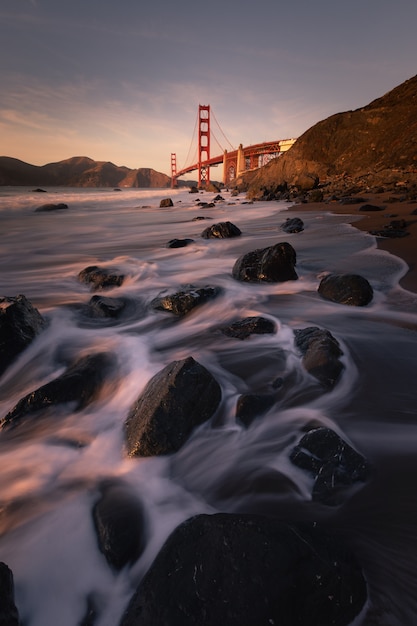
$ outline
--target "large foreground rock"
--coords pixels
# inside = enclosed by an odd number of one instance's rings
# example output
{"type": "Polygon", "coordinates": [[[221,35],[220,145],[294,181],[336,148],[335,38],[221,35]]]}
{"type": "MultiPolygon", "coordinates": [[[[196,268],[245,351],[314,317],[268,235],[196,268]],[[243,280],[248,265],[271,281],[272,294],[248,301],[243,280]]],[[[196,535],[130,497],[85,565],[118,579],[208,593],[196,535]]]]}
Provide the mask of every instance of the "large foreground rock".
{"type": "Polygon", "coordinates": [[[312,626],[347,626],[361,611],[367,596],[366,584],[361,570],[351,553],[340,541],[322,533],[312,525],[285,524],[269,518],[252,515],[218,514],[195,516],[178,527],[168,539],[135,593],[121,621],[120,626],[147,626],[154,625],[175,626],[312,626]]]}
{"type": "Polygon", "coordinates": [[[137,498],[129,486],[120,481],[112,480],[105,480],[100,487],[100,496],[93,508],[93,519],[98,541],[99,548],[112,568],[119,570],[126,566],[134,563],[141,556],[146,544],[145,517],[142,504],[137,498]]]}
{"type": "Polygon", "coordinates": [[[209,371],[191,357],[182,360],[172,362],[151,379],[131,409],[125,423],[125,431],[127,446],[127,451],[130,456],[150,456],[167,454],[177,451],[183,444],[196,426],[208,420],[218,408],[221,398],[221,388],[209,371]]]}
{"type": "Polygon", "coordinates": [[[333,388],[339,378],[344,366],[340,359],[343,353],[338,342],[329,331],[315,327],[308,327],[304,329],[296,329],[294,332],[296,346],[300,351],[302,355],[302,362],[305,369],[313,376],[325,387],[329,389],[333,388]]]}
{"type": "Polygon", "coordinates": [[[65,403],[73,403],[72,410],[81,410],[95,399],[115,363],[114,357],[108,353],[99,353],[80,358],[60,376],[30,393],[19,401],[16,405],[0,422],[0,429],[16,427],[24,417],[39,411],[48,409],[52,406],[65,403]]]}
{"type": "Polygon", "coordinates": [[[19,295],[15,297],[0,297],[0,376],[12,362],[33,340],[46,326],[46,322],[39,312],[24,295],[19,295]]]}
{"type": "Polygon", "coordinates": [[[232,270],[233,279],[249,282],[281,282],[298,279],[295,269],[296,261],[296,253],[293,247],[287,242],[282,242],[263,249],[257,249],[243,255],[237,259],[232,270]]]}
{"type": "Polygon", "coordinates": [[[337,433],[326,427],[321,427],[310,431],[302,437],[300,441],[291,452],[290,459],[297,466],[310,472],[315,478],[312,494],[312,499],[328,505],[340,504],[343,500],[346,488],[357,482],[364,482],[369,477],[369,465],[365,458],[342,439],[337,433]]]}
{"type": "Polygon", "coordinates": [[[343,304],[353,306],[365,306],[371,302],[373,298],[373,290],[369,282],[362,276],[355,274],[330,274],[322,279],[318,288],[318,292],[324,299],[343,304]]]}
{"type": "Polygon", "coordinates": [[[14,586],[13,573],[5,563],[0,562],[0,626],[20,626],[19,617],[14,598],[14,586]]]}

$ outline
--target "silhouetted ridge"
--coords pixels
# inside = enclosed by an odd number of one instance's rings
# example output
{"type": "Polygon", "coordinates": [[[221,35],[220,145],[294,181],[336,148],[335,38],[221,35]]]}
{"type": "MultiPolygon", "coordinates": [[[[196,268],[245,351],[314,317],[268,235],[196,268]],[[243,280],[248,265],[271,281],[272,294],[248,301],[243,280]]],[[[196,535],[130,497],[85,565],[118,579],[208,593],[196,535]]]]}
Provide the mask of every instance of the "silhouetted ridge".
{"type": "Polygon", "coordinates": [[[348,177],[357,182],[361,180],[373,185],[400,180],[405,176],[409,179],[417,178],[417,75],[366,106],[353,111],[349,111],[333,115],[311,127],[299,138],[288,152],[246,178],[246,187],[249,187],[249,196],[256,196],[261,190],[277,188],[278,185],[296,186],[300,189],[309,189],[341,177],[348,177]]]}
{"type": "Polygon", "coordinates": [[[0,185],[23,186],[59,186],[82,187],[134,187],[147,188],[170,187],[171,180],[169,176],[149,168],[130,169],[124,166],[118,166],[110,162],[95,161],[89,157],[77,156],[61,161],[40,166],[35,166],[13,158],[4,156],[0,158],[0,185]]]}

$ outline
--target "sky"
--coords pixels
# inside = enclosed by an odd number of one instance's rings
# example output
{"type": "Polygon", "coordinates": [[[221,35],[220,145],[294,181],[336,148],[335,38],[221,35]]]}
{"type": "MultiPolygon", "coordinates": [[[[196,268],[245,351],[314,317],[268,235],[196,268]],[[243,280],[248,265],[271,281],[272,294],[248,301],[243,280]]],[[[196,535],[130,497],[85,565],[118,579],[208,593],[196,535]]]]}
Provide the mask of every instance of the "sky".
{"type": "Polygon", "coordinates": [[[193,0],[0,0],[0,155],[13,157],[38,166],[76,156],[84,156],[133,168],[148,167],[170,175],[171,153],[176,153],[178,171],[196,159],[197,137],[195,133],[199,104],[211,106],[211,157],[221,153],[225,148],[296,137],[321,120],[333,114],[362,107],[417,74],[417,0],[208,0],[204,2],[193,0]]]}

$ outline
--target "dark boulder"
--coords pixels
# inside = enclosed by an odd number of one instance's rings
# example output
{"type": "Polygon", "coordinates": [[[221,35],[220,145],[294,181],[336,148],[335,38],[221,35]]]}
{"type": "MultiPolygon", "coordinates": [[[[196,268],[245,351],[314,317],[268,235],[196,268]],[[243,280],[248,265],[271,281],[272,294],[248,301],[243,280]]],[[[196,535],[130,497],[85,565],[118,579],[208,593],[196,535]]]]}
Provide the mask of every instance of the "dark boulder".
{"type": "Polygon", "coordinates": [[[245,626],[295,625],[300,626],[347,626],[360,613],[367,599],[367,588],[361,569],[350,551],[340,540],[320,530],[318,524],[288,524],[261,516],[220,513],[212,515],[199,515],[188,520],[175,529],[162,548],[132,598],[122,618],[120,626],[147,626],[151,625],[180,626],[210,625],[245,626]]]}
{"type": "Polygon", "coordinates": [[[307,328],[294,330],[295,344],[303,355],[302,362],[305,369],[313,376],[325,387],[329,389],[333,388],[339,378],[344,367],[340,360],[343,353],[338,342],[329,331],[315,327],[307,327],[307,328]]]}
{"type": "Polygon", "coordinates": [[[19,626],[20,622],[17,608],[16,608],[14,596],[14,586],[13,573],[4,562],[0,562],[0,626],[19,626]]]}
{"type": "Polygon", "coordinates": [[[167,244],[167,248],[178,248],[185,247],[195,242],[194,241],[194,240],[190,238],[186,238],[184,239],[174,239],[170,240],[167,244]]]}
{"type": "Polygon", "coordinates": [[[80,358],[60,376],[30,393],[19,401],[16,405],[0,422],[0,429],[17,427],[24,417],[60,404],[69,403],[74,403],[72,410],[78,411],[84,408],[95,399],[108,376],[115,363],[113,356],[108,353],[98,353],[80,358]]]}
{"type": "Polygon", "coordinates": [[[346,488],[357,482],[365,482],[369,475],[369,466],[365,458],[342,439],[338,434],[326,427],[321,427],[310,431],[303,436],[298,444],[291,452],[290,459],[295,465],[309,472],[315,479],[312,494],[312,499],[327,505],[337,505],[343,501],[343,494],[346,488]]]}
{"type": "Polygon", "coordinates": [[[215,202],[224,201],[224,198],[219,194],[217,195],[213,198],[214,203],[215,202]]]}
{"type": "Polygon", "coordinates": [[[91,316],[97,318],[118,318],[126,307],[126,300],[121,298],[112,298],[95,295],[90,300],[88,304],[88,311],[91,316]]]}
{"type": "Polygon", "coordinates": [[[0,376],[20,353],[21,353],[46,326],[46,322],[37,309],[33,307],[29,300],[23,295],[19,295],[15,297],[0,297],[0,376]]]}
{"type": "Polygon", "coordinates": [[[241,235],[241,230],[231,222],[227,221],[228,222],[220,222],[208,227],[202,232],[201,237],[205,239],[216,238],[229,238],[236,237],[241,235]]]}
{"type": "Polygon", "coordinates": [[[281,282],[298,279],[295,269],[296,261],[296,253],[293,247],[287,242],[282,242],[270,247],[255,250],[245,254],[238,258],[233,267],[232,272],[233,277],[237,280],[249,282],[281,282]]]}
{"type": "Polygon", "coordinates": [[[170,207],[174,206],[173,202],[171,198],[165,198],[160,201],[160,208],[163,208],[170,207]]]}
{"type": "Polygon", "coordinates": [[[89,266],[78,274],[79,281],[91,286],[93,290],[98,290],[111,288],[121,286],[125,278],[123,274],[112,273],[108,268],[100,268],[97,266],[89,266]]]}
{"type": "Polygon", "coordinates": [[[236,408],[236,417],[244,426],[248,427],[254,420],[256,418],[264,414],[274,405],[275,399],[273,395],[251,394],[244,394],[238,397],[236,408]]]}
{"type": "Polygon", "coordinates": [[[276,332],[276,325],[272,320],[259,316],[255,316],[251,317],[248,317],[234,322],[228,326],[220,328],[221,332],[225,335],[243,340],[254,334],[272,334],[276,332]]]}
{"type": "Polygon", "coordinates": [[[100,487],[100,497],[93,507],[93,519],[98,541],[99,548],[112,568],[119,570],[128,565],[132,565],[142,554],[146,544],[145,517],[142,504],[137,498],[129,486],[119,481],[109,480],[103,482],[100,487]]]}
{"type": "Polygon", "coordinates": [[[157,310],[159,310],[171,312],[178,316],[182,316],[188,313],[196,307],[220,295],[221,289],[217,287],[210,287],[196,288],[191,285],[188,289],[164,296],[159,296],[151,301],[151,307],[157,310]]]}
{"type": "Polygon", "coordinates": [[[371,302],[373,298],[373,290],[369,282],[362,276],[354,274],[330,274],[322,279],[318,288],[318,292],[324,299],[343,304],[353,306],[365,306],[371,302]]]}
{"type": "Polygon", "coordinates": [[[125,423],[125,434],[129,456],[150,456],[167,454],[177,451],[187,439],[194,428],[209,419],[216,412],[221,400],[221,388],[210,372],[191,357],[182,360],[172,362],[151,379],[131,409],[125,423]]]}
{"type": "Polygon", "coordinates": [[[296,217],[294,218],[287,218],[285,222],[281,224],[281,228],[284,232],[289,233],[298,233],[304,230],[304,223],[300,218],[296,217]]]}
{"type": "Polygon", "coordinates": [[[46,212],[57,211],[61,210],[68,209],[68,205],[64,203],[58,203],[56,204],[50,203],[39,206],[35,210],[35,212],[46,212]]]}

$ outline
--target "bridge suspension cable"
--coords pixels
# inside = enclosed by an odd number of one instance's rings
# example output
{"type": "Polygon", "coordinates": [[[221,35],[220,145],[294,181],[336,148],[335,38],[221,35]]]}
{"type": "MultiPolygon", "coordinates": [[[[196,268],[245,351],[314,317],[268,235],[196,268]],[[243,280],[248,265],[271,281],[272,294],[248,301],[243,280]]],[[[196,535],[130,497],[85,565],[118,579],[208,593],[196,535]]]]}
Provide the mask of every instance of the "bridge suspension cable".
{"type": "Polygon", "coordinates": [[[198,113],[195,118],[195,123],[193,132],[188,151],[187,156],[181,169],[184,169],[193,163],[197,161],[197,153],[196,140],[195,142],[196,136],[196,132],[198,121],[198,113]],[[190,156],[191,152],[193,145],[194,147],[193,159],[190,159],[190,156]]]}
{"type": "MultiPolygon", "coordinates": [[[[230,142],[226,136],[217,120],[213,111],[211,109],[211,114],[218,128],[231,149],[234,150],[236,149],[230,142]]],[[[223,149],[222,147],[215,137],[215,136],[212,130],[213,136],[218,144],[222,150],[223,151],[224,151],[224,147],[223,149]]]]}

